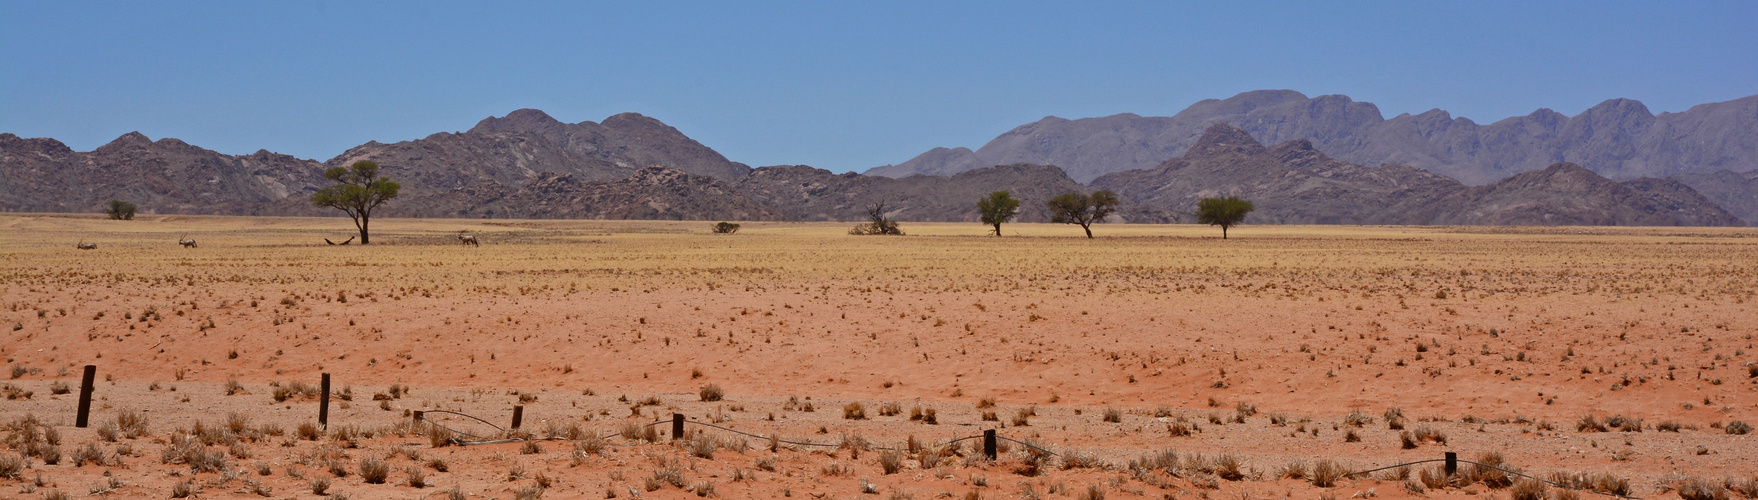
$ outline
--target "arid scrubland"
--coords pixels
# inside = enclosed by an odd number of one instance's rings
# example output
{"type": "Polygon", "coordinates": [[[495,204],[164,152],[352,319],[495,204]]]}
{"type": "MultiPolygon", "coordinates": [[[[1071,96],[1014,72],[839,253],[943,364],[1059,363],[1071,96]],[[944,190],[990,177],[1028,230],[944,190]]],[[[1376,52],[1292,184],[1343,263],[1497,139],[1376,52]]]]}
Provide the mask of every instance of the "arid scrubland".
{"type": "MultiPolygon", "coordinates": [[[[999,239],[977,224],[905,224],[909,236],[848,236],[846,224],[745,223],[737,234],[712,234],[707,222],[376,220],[374,246],[329,246],[321,238],[347,234],[345,219],[140,216],[134,221],[10,214],[0,217],[0,277],[7,399],[0,408],[0,494],[33,497],[60,491],[165,498],[180,492],[285,497],[334,492],[358,497],[470,495],[580,497],[779,496],[965,498],[1312,498],[1322,496],[1568,498],[1566,492],[1471,467],[1450,478],[1428,464],[1361,476],[1342,473],[1458,453],[1462,459],[1504,463],[1545,479],[1647,497],[1758,493],[1758,452],[1745,423],[1757,421],[1758,232],[1750,229],[1237,227],[1225,242],[1209,227],[1097,225],[1090,241],[1074,226],[1011,224],[999,239]],[[557,440],[441,447],[410,411],[456,411],[506,427],[514,405],[524,406],[524,432],[557,440]],[[640,427],[675,413],[742,432],[831,446],[789,445],[697,425],[675,446],[664,423],[653,445],[640,427]],[[1055,451],[1054,457],[1011,442],[993,464],[969,441],[939,444],[990,430],[1055,451]],[[92,427],[72,427],[81,366],[98,365],[92,427]],[[335,384],[328,429],[315,429],[319,373],[330,373],[335,384]],[[459,230],[479,236],[481,247],[458,245],[459,230]]],[[[435,417],[455,430],[486,437],[497,429],[460,418],[435,417]]]]}

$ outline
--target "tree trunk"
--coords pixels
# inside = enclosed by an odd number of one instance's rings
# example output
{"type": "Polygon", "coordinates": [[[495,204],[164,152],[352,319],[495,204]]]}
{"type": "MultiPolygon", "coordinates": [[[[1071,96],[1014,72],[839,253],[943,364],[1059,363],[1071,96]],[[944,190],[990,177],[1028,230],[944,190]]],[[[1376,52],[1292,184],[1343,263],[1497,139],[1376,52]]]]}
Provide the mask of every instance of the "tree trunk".
{"type": "Polygon", "coordinates": [[[1001,223],[997,223],[992,226],[994,226],[994,234],[998,237],[1002,235],[1001,230],[1001,223]]]}
{"type": "Polygon", "coordinates": [[[1224,225],[1222,225],[1223,231],[1223,240],[1227,239],[1227,234],[1228,226],[1224,225]]]}
{"type": "Polygon", "coordinates": [[[368,216],[362,215],[359,222],[359,228],[361,244],[364,245],[369,244],[368,227],[369,221],[368,216]]]}
{"type": "Polygon", "coordinates": [[[1085,231],[1086,235],[1089,239],[1093,238],[1090,228],[1090,224],[1082,225],[1084,231],[1085,231]]]}

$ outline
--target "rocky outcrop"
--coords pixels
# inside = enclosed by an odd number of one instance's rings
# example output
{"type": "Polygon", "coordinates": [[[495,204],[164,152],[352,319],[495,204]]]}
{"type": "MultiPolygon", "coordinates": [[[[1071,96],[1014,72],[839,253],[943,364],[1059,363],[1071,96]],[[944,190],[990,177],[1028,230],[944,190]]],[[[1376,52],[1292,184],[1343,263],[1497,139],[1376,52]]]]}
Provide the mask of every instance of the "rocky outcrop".
{"type": "Polygon", "coordinates": [[[742,220],[753,221],[782,220],[779,213],[742,195],[731,184],[709,177],[660,166],[652,166],[635,171],[627,178],[611,180],[584,180],[571,174],[543,173],[520,189],[488,184],[465,187],[422,201],[436,216],[471,218],[578,219],[679,220],[742,220]]]}
{"type": "Polygon", "coordinates": [[[712,149],[686,136],[678,130],[655,119],[635,113],[623,113],[611,116],[600,123],[586,121],[570,124],[561,122],[538,110],[520,109],[500,118],[490,117],[479,122],[469,133],[488,134],[512,133],[533,135],[544,138],[568,152],[609,162],[626,170],[657,164],[694,174],[707,176],[730,182],[742,177],[752,170],[746,165],[731,161],[712,149]]]}

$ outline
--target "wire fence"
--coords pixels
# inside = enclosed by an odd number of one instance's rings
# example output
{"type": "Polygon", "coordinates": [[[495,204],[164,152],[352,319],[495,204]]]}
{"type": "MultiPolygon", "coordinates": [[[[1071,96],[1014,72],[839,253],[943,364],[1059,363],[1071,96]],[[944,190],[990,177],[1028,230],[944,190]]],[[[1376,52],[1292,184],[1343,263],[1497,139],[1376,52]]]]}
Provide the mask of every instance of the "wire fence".
{"type": "MultiPolygon", "coordinates": [[[[1445,463],[1450,477],[1456,470],[1459,463],[1495,470],[1505,474],[1538,481],[1554,487],[1629,500],[1642,500],[1638,497],[1577,486],[1549,480],[1493,464],[1461,459],[1449,452],[1447,458],[1421,460],[1388,465],[1365,470],[1346,472],[1338,479],[1369,475],[1378,472],[1432,463],[1445,463]]],[[[709,428],[741,436],[795,446],[834,448],[849,447],[848,443],[820,443],[782,439],[779,435],[764,435],[739,430],[707,422],[689,419],[675,413],[672,419],[660,419],[634,428],[643,429],[667,423],[673,424],[673,440],[680,439],[684,436],[679,430],[686,424],[709,428]]],[[[490,439],[453,429],[425,417],[432,414],[454,415],[474,420],[494,428],[504,436],[508,431],[476,416],[451,411],[431,410],[416,418],[459,435],[469,436],[475,440],[452,439],[452,443],[463,446],[498,444],[536,440],[569,440],[559,436],[530,436],[490,439]]],[[[966,441],[984,439],[984,452],[991,461],[997,458],[997,443],[1003,441],[1019,445],[1049,457],[1063,458],[1064,455],[1030,442],[999,435],[993,430],[988,430],[983,434],[953,438],[934,444],[935,448],[952,445],[966,441]]],[[[894,447],[866,445],[864,449],[888,451],[904,451],[894,447]]],[[[624,434],[620,431],[597,437],[602,441],[624,434]]],[[[615,446],[635,446],[639,443],[623,444],[604,443],[615,446]]]]}

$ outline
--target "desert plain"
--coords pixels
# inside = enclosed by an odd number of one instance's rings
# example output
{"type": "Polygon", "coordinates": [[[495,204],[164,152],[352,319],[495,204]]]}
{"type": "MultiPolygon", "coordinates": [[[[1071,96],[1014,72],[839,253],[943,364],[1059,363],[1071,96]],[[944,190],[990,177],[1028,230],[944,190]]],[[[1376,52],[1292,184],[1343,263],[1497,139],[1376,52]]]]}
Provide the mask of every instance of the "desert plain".
{"type": "Polygon", "coordinates": [[[544,498],[1559,498],[1722,498],[1758,495],[1758,447],[1745,422],[1757,422],[1758,229],[1720,228],[1239,226],[1223,241],[1217,228],[1189,225],[1097,225],[1092,240],[1068,225],[1011,224],[996,238],[978,224],[904,224],[905,236],[851,236],[841,223],[745,223],[737,234],[712,234],[709,222],[377,219],[371,245],[328,246],[353,231],[346,219],[160,216],[117,222],[85,215],[0,214],[0,349],[7,371],[0,408],[0,497],[544,498]],[[1467,463],[1449,477],[1435,461],[1448,452],[1576,488],[1552,486],[1467,463]],[[98,367],[89,426],[74,426],[82,368],[98,367]],[[317,426],[319,379],[332,379],[328,426],[317,426]],[[972,437],[992,429],[1002,438],[994,461],[972,437]],[[673,413],[688,419],[685,436],[669,435],[673,413]],[[478,236],[481,246],[459,245],[460,232],[478,236]]]}

